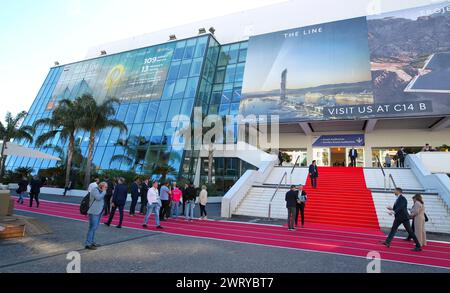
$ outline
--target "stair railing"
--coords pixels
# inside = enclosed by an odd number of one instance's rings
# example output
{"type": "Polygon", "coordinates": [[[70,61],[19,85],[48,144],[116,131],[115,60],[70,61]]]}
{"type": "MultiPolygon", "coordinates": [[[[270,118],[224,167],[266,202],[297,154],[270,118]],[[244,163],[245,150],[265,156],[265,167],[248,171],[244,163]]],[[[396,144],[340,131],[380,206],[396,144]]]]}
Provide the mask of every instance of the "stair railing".
{"type": "Polygon", "coordinates": [[[394,188],[397,188],[398,186],[395,181],[391,173],[389,176],[389,191],[391,188],[391,181],[393,184],[394,188]]]}
{"type": "Polygon", "coordinates": [[[281,186],[283,182],[284,179],[287,186],[287,178],[288,174],[289,173],[285,172],[276,189],[271,199],[269,204],[268,215],[268,219],[271,220],[272,204],[275,197],[281,186]]]}
{"type": "MultiPolygon", "coordinates": [[[[378,163],[378,167],[379,166],[382,172],[384,180],[384,189],[386,192],[387,188],[387,179],[386,181],[387,177],[386,179],[387,176],[382,164],[379,157],[377,155],[376,158],[378,163]]],[[[390,187],[390,182],[389,185],[390,187]]]]}
{"type": "Polygon", "coordinates": [[[297,166],[298,165],[299,165],[300,156],[298,156],[290,173],[290,182],[293,183],[292,177],[295,170],[297,166]]]}

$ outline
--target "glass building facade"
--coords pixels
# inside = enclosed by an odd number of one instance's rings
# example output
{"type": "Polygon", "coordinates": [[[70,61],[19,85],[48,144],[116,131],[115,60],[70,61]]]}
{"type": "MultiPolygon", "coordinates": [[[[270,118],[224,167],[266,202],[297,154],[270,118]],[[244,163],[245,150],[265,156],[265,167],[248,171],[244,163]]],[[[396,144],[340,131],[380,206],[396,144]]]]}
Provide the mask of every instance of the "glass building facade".
{"type": "MultiPolygon", "coordinates": [[[[117,129],[105,129],[97,133],[93,161],[96,171],[112,169],[150,175],[155,166],[168,166],[172,170],[169,177],[192,179],[199,162],[199,153],[195,151],[187,151],[172,146],[172,138],[177,129],[172,126],[173,118],[178,115],[192,117],[194,107],[202,107],[203,114],[238,115],[247,48],[247,42],[238,43],[221,46],[210,34],[139,49],[52,68],[44,82],[24,121],[24,125],[32,125],[36,120],[50,117],[60,99],[74,99],[84,94],[91,94],[99,103],[109,97],[116,97],[122,101],[117,107],[115,119],[126,122],[128,133],[121,135],[117,129]]],[[[35,174],[40,170],[55,167],[57,162],[47,160],[16,157],[9,157],[6,166],[10,171],[20,167],[32,168],[35,174]]],[[[232,167],[234,176],[239,176],[244,171],[239,161],[227,164],[218,159],[214,176],[223,176],[215,180],[223,181],[226,174],[223,170],[225,164],[232,167]],[[237,163],[240,167],[234,168],[237,163]]],[[[87,156],[89,137],[87,132],[81,131],[76,135],[81,154],[87,156]]],[[[56,156],[60,155],[55,148],[37,147],[33,143],[19,142],[19,144],[56,156]]],[[[68,142],[61,142],[58,136],[45,144],[67,149],[68,142]]],[[[49,128],[41,127],[36,130],[35,138],[46,132],[49,128]]]]}

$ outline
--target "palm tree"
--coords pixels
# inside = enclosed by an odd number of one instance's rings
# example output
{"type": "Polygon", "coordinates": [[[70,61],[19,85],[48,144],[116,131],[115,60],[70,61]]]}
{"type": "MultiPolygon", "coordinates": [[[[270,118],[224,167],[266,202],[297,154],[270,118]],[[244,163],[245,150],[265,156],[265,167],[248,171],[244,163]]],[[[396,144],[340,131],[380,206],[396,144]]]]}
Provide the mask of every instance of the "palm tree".
{"type": "Polygon", "coordinates": [[[155,175],[160,175],[160,182],[165,182],[168,177],[169,176],[173,176],[177,175],[177,170],[168,164],[160,162],[155,164],[152,170],[152,174],[155,175]]]}
{"type": "MultiPolygon", "coordinates": [[[[86,160],[84,156],[83,155],[81,147],[81,139],[76,139],[74,146],[74,148],[72,154],[72,165],[71,163],[72,168],[76,168],[81,169],[81,167],[85,161],[86,160]]],[[[56,156],[60,158],[56,166],[60,168],[66,168],[66,164],[68,160],[67,155],[67,154],[62,146],[56,145],[46,145],[42,148],[50,150],[53,150],[56,156]]]]}
{"type": "Polygon", "coordinates": [[[116,112],[114,105],[121,102],[115,98],[108,98],[101,104],[97,104],[97,103],[91,94],[86,94],[81,97],[76,99],[75,103],[77,103],[82,110],[82,114],[79,118],[83,129],[89,132],[89,141],[88,154],[85,172],[85,186],[87,186],[90,182],[95,141],[95,135],[100,131],[106,128],[118,128],[121,134],[128,131],[127,126],[121,121],[114,119],[116,112]]]}
{"type": "Polygon", "coordinates": [[[49,126],[50,128],[49,132],[44,133],[37,138],[36,143],[37,146],[43,146],[49,140],[53,138],[59,133],[61,144],[64,144],[68,139],[69,143],[67,154],[66,166],[65,185],[68,186],[70,179],[72,163],[75,146],[75,136],[77,132],[81,128],[80,123],[80,110],[77,104],[68,99],[62,99],[58,104],[51,117],[38,120],[33,124],[33,130],[41,126],[49,126]]]}
{"type": "Polygon", "coordinates": [[[27,112],[23,111],[14,117],[10,112],[7,113],[5,119],[5,125],[0,121],[0,137],[3,141],[0,154],[0,179],[3,178],[5,169],[5,164],[7,156],[4,154],[7,146],[6,144],[12,140],[16,140],[22,139],[27,142],[33,142],[33,128],[29,126],[23,126],[21,125],[24,119],[27,115],[27,112]]]}
{"type": "Polygon", "coordinates": [[[148,142],[144,136],[138,136],[134,135],[125,140],[121,139],[117,140],[116,146],[123,147],[124,151],[124,155],[116,155],[112,157],[110,163],[118,162],[119,163],[125,164],[130,167],[130,171],[135,171],[140,166],[144,167],[145,163],[144,163],[147,150],[148,146],[148,142]]]}

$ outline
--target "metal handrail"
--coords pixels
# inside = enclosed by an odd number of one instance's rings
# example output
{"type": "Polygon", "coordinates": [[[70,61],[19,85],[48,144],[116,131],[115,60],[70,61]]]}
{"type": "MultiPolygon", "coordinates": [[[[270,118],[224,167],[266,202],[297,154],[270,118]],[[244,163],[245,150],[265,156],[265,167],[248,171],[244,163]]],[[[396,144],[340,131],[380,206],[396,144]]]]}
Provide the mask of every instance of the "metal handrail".
{"type": "Polygon", "coordinates": [[[376,158],[378,162],[379,167],[380,167],[383,174],[384,180],[384,189],[387,190],[386,177],[386,173],[379,157],[377,155],[376,158]]]}
{"type": "Polygon", "coordinates": [[[391,180],[394,186],[394,188],[397,188],[398,187],[392,175],[391,173],[389,176],[389,190],[390,188],[391,180]]]}
{"type": "Polygon", "coordinates": [[[299,166],[299,162],[300,156],[298,156],[290,173],[290,179],[291,183],[293,183],[292,180],[292,176],[297,166],[297,163],[299,166]]]}
{"type": "Polygon", "coordinates": [[[286,172],[285,172],[272,197],[269,204],[268,217],[269,221],[271,218],[271,216],[272,204],[275,197],[282,184],[283,180],[286,180],[285,182],[287,186],[287,178],[288,173],[286,172]]]}
{"type": "Polygon", "coordinates": [[[378,163],[378,164],[381,169],[384,176],[385,178],[386,176],[386,174],[382,164],[381,161],[378,156],[376,156],[378,163]]]}

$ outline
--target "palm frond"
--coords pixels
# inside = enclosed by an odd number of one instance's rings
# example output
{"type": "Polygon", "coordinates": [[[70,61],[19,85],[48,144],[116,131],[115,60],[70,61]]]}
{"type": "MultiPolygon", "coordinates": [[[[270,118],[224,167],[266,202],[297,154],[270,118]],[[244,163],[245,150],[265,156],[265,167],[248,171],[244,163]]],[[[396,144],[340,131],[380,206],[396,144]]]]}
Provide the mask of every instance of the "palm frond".
{"type": "Polygon", "coordinates": [[[36,145],[38,146],[42,146],[48,141],[51,139],[52,139],[60,132],[57,130],[53,130],[49,131],[40,135],[36,140],[36,145]]]}

